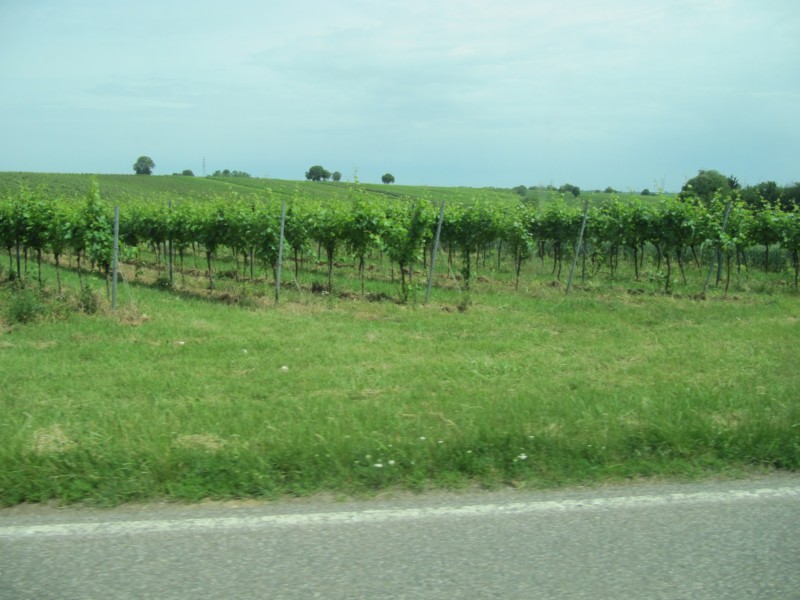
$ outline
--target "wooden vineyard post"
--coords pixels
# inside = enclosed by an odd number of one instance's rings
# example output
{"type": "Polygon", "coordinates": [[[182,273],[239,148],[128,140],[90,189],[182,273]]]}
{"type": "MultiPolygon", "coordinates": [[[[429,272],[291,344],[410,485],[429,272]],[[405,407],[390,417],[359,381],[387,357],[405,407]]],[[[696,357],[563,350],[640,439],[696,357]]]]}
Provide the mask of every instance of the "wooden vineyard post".
{"type": "Polygon", "coordinates": [[[112,276],[112,311],[116,309],[117,285],[118,269],[119,241],[119,206],[117,205],[114,209],[113,240],[112,276]]]}
{"type": "Polygon", "coordinates": [[[431,257],[429,269],[429,277],[426,290],[425,304],[428,304],[431,290],[433,277],[434,273],[435,261],[439,244],[443,219],[445,206],[445,201],[442,201],[440,208],[440,212],[433,246],[431,254],[431,257]]]}
{"type": "Polygon", "coordinates": [[[587,199],[584,204],[583,218],[579,236],[576,246],[572,265],[565,293],[568,294],[570,289],[579,254],[581,250],[588,214],[589,202],[587,199]]]}
{"type": "Polygon", "coordinates": [[[279,303],[280,295],[283,249],[284,241],[285,225],[286,203],[283,201],[281,208],[280,229],[278,253],[278,257],[276,277],[276,290],[275,301],[276,307],[279,303]]]}

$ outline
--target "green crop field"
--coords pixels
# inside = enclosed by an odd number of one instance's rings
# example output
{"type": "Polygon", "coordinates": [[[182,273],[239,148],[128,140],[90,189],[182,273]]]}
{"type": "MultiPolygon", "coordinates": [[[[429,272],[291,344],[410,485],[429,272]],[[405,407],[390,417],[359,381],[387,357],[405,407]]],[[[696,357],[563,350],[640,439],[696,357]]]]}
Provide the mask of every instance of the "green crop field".
{"type": "MultiPolygon", "coordinates": [[[[93,179],[98,182],[103,197],[110,202],[120,202],[133,201],[144,198],[155,199],[162,198],[207,199],[217,197],[245,196],[269,194],[277,198],[291,198],[299,195],[316,200],[344,199],[348,197],[355,184],[343,182],[318,182],[236,177],[210,177],[109,175],[28,173],[0,172],[0,197],[5,197],[19,193],[20,189],[39,190],[63,199],[84,198],[89,193],[93,179]]],[[[512,190],[489,188],[437,188],[413,186],[372,184],[358,184],[359,189],[365,194],[376,198],[419,197],[436,195],[437,199],[462,201],[478,197],[490,200],[519,200],[519,195],[512,190]]]]}
{"type": "MultiPolygon", "coordinates": [[[[32,190],[40,189],[60,198],[84,198],[88,194],[93,180],[98,182],[103,197],[110,202],[133,201],[143,198],[205,199],[236,194],[242,196],[270,194],[275,197],[289,199],[299,195],[318,200],[343,199],[348,197],[355,184],[346,182],[318,182],[236,177],[208,177],[112,175],[66,174],[0,172],[0,197],[17,194],[23,187],[32,190]]],[[[436,187],[359,183],[358,188],[364,193],[379,199],[410,197],[462,202],[469,202],[479,198],[491,201],[519,201],[520,197],[516,191],[500,188],[436,187]]],[[[546,204],[561,196],[555,190],[533,189],[526,194],[528,200],[535,203],[546,204]]],[[[602,203],[613,195],[585,190],[577,200],[568,194],[568,202],[580,204],[587,198],[594,203],[602,203]]],[[[625,199],[638,198],[655,198],[655,196],[644,197],[634,193],[618,193],[614,195],[625,199]]]]}
{"type": "Polygon", "coordinates": [[[525,202],[513,191],[427,188],[176,177],[99,176],[99,195],[89,176],[0,174],[0,347],[0,505],[52,501],[108,504],[157,499],[194,500],[334,493],[361,494],[378,490],[508,486],[537,487],[649,477],[731,476],[800,466],[800,376],[796,367],[800,334],[800,296],[797,291],[797,214],[768,209],[755,213],[740,206],[681,204],[671,198],[616,197],[592,202],[583,244],[575,244],[583,218],[581,202],[525,202]],[[121,204],[120,272],[115,311],[109,296],[112,204],[121,204]],[[281,203],[288,205],[279,304],[274,297],[281,203]],[[429,301],[424,301],[440,201],[447,201],[429,301]]]}

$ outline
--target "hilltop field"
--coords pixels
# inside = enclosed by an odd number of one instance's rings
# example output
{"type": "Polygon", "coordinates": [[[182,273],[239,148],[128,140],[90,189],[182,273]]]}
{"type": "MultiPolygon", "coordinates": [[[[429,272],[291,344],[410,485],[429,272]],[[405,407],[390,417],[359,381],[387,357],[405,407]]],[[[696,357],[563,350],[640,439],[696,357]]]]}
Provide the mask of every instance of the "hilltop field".
{"type": "MultiPolygon", "coordinates": [[[[18,193],[22,186],[32,190],[43,188],[55,195],[67,198],[84,197],[89,193],[92,180],[97,180],[103,197],[110,202],[140,199],[144,197],[170,196],[183,198],[210,199],[216,196],[264,194],[268,190],[273,197],[289,200],[299,195],[320,200],[345,198],[355,185],[374,198],[409,198],[426,197],[444,200],[462,202],[479,197],[489,200],[519,201],[521,195],[513,189],[500,188],[435,187],[323,181],[319,182],[241,177],[146,176],[107,174],[101,175],[0,172],[0,197],[18,193]]],[[[542,188],[533,188],[525,195],[529,200],[546,202],[559,195],[555,191],[542,188]]],[[[582,191],[579,200],[601,201],[609,198],[609,194],[595,191],[582,191]]],[[[643,198],[639,193],[623,192],[615,194],[624,198],[643,198]]]]}
{"type": "MultiPolygon", "coordinates": [[[[67,197],[84,197],[88,194],[93,180],[98,182],[103,197],[110,202],[140,199],[144,197],[170,196],[183,198],[206,199],[234,194],[243,195],[264,194],[267,190],[276,197],[289,199],[299,194],[315,199],[324,200],[347,196],[348,190],[355,184],[344,182],[319,182],[241,177],[210,177],[111,175],[20,173],[0,173],[0,195],[17,193],[22,185],[32,189],[42,187],[55,194],[67,197]]],[[[493,199],[506,199],[520,197],[509,189],[434,188],[377,184],[358,184],[362,189],[379,198],[408,196],[414,197],[433,192],[448,199],[459,198],[480,192],[493,199]]]]}
{"type": "Polygon", "coordinates": [[[734,203],[684,204],[672,197],[595,193],[566,198],[551,190],[442,188],[229,178],[0,173],[0,410],[0,505],[39,502],[117,504],[130,501],[272,498],[330,492],[344,496],[439,488],[544,487],[654,478],[732,477],[800,467],[799,297],[797,290],[796,212],[751,211],[734,203]],[[119,275],[112,309],[113,206],[120,206],[119,275]],[[440,248],[433,245],[443,200],[440,248]],[[284,246],[279,246],[282,209],[284,213],[284,246]]]}

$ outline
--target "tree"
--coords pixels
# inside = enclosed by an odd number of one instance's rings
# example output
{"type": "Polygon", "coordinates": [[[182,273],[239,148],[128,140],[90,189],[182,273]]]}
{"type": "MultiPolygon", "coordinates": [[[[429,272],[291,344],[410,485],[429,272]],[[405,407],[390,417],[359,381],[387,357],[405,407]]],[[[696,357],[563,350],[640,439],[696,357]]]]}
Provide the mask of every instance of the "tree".
{"type": "Polygon", "coordinates": [[[193,171],[189,169],[185,169],[187,170],[183,170],[182,175],[184,176],[188,176],[193,177],[194,175],[193,171]]]}
{"type": "Polygon", "coordinates": [[[527,195],[528,189],[525,185],[520,185],[513,188],[512,187],[512,191],[516,192],[518,194],[523,197],[527,195]]]}
{"type": "MultiPolygon", "coordinates": [[[[700,170],[697,175],[686,182],[679,193],[678,198],[684,200],[693,197],[698,199],[707,204],[711,201],[715,194],[720,193],[724,196],[729,195],[731,189],[731,184],[735,178],[729,178],[715,170],[700,170]]],[[[738,186],[738,180],[734,183],[738,186]]]]}
{"type": "Polygon", "coordinates": [[[338,171],[334,171],[331,176],[332,180],[335,182],[339,182],[341,179],[342,174],[338,171]]]}
{"type": "Polygon", "coordinates": [[[155,163],[150,157],[146,156],[140,156],[137,160],[135,164],[133,165],[133,169],[137,175],[151,175],[155,167],[155,163]]]}
{"type": "Polygon", "coordinates": [[[786,211],[790,211],[800,207],[800,182],[793,182],[782,189],[780,202],[782,210],[786,211]]]}
{"type": "Polygon", "coordinates": [[[317,181],[327,181],[331,177],[331,173],[325,169],[320,165],[313,165],[305,174],[306,180],[317,181]]]}
{"type": "Polygon", "coordinates": [[[574,197],[578,197],[580,194],[580,188],[577,186],[568,183],[563,185],[558,189],[559,193],[571,193],[574,197]]]}
{"type": "Polygon", "coordinates": [[[640,193],[640,195],[645,196],[655,195],[647,188],[644,188],[640,193]]]}
{"type": "Polygon", "coordinates": [[[745,204],[752,209],[756,210],[760,210],[767,206],[779,206],[783,190],[775,181],[766,181],[758,183],[754,186],[748,186],[741,191],[741,197],[745,204]]]}
{"type": "Polygon", "coordinates": [[[383,175],[381,179],[384,184],[390,184],[395,182],[395,178],[392,174],[388,173],[387,173],[383,175]]]}
{"type": "Polygon", "coordinates": [[[252,176],[248,173],[243,171],[225,169],[223,170],[215,170],[211,177],[234,177],[249,178],[252,176]]]}

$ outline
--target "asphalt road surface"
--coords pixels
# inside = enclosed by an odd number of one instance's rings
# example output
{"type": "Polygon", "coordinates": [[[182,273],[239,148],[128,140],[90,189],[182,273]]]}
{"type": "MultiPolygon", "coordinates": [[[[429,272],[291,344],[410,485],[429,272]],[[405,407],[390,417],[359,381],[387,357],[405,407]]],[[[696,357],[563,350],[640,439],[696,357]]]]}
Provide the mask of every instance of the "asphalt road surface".
{"type": "Polygon", "coordinates": [[[172,599],[526,599],[800,599],[800,474],[746,480],[692,484],[640,484],[621,487],[549,492],[506,491],[493,493],[402,496],[355,502],[306,501],[178,506],[161,504],[102,510],[24,507],[0,511],[0,596],[3,600],[172,599]]]}

